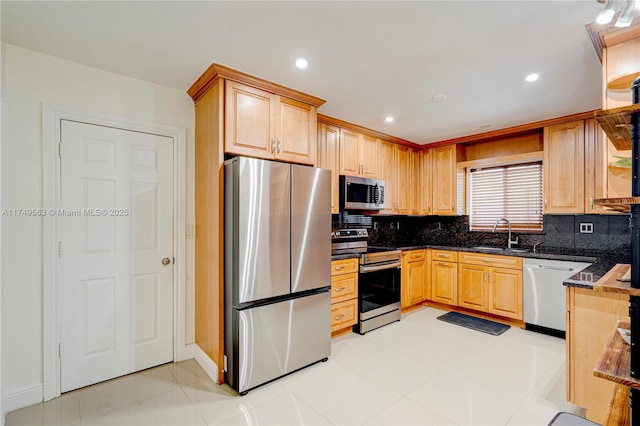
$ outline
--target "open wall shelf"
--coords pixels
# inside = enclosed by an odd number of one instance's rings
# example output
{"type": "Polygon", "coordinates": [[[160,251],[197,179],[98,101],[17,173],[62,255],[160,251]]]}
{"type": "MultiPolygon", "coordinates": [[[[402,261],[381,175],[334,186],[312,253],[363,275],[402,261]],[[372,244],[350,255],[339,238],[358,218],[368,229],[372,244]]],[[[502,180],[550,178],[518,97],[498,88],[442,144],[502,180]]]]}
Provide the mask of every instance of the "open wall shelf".
{"type": "Polygon", "coordinates": [[[631,150],[631,114],[636,113],[640,113],[640,104],[634,104],[628,106],[595,112],[595,117],[611,142],[619,150],[631,150]]]}

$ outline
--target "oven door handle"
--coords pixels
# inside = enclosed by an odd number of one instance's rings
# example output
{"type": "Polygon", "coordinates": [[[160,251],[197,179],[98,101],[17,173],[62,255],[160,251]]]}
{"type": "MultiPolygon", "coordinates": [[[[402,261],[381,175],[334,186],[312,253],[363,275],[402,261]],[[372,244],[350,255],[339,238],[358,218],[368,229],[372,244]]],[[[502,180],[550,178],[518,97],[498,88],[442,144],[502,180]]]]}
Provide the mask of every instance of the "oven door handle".
{"type": "Polygon", "coordinates": [[[360,265],[360,273],[365,273],[378,271],[387,269],[400,268],[401,266],[401,261],[397,261],[399,262],[387,263],[380,265],[360,265]]]}

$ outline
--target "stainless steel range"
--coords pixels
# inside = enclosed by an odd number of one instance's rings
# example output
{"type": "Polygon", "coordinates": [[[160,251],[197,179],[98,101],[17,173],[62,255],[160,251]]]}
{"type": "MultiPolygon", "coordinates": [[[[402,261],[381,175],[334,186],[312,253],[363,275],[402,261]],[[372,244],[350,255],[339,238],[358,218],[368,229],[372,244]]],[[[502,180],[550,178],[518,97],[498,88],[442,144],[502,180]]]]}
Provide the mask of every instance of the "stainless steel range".
{"type": "Polygon", "coordinates": [[[354,331],[362,334],[393,322],[400,320],[401,274],[401,251],[381,248],[368,248],[367,243],[368,233],[366,229],[345,229],[332,232],[332,254],[359,254],[358,297],[359,314],[358,323],[353,327],[354,331]]]}

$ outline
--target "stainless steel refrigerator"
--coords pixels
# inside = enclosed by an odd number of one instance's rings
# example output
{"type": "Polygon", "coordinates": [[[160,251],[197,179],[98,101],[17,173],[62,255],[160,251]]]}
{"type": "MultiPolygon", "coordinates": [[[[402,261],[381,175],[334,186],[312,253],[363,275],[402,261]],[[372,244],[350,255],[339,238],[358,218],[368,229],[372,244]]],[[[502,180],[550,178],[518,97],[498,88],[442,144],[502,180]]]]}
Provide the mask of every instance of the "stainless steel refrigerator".
{"type": "Polygon", "coordinates": [[[330,273],[331,249],[330,170],[242,157],[237,157],[225,162],[225,348],[226,380],[229,385],[242,394],[256,387],[328,357],[331,349],[330,301],[331,278],[330,273]]]}

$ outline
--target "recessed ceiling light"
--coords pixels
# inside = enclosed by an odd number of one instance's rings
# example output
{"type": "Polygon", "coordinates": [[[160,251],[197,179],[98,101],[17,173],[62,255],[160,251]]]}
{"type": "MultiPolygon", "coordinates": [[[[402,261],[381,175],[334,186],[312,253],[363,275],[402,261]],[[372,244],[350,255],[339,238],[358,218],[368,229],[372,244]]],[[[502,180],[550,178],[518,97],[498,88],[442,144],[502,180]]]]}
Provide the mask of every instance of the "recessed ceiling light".
{"type": "Polygon", "coordinates": [[[385,122],[390,123],[394,121],[394,117],[390,116],[389,116],[385,118],[385,122]]]}
{"type": "Polygon", "coordinates": [[[447,98],[447,96],[445,95],[439,94],[441,95],[435,95],[430,99],[434,102],[441,102],[446,100],[447,98]]]}
{"type": "Polygon", "coordinates": [[[485,125],[480,125],[479,128],[482,129],[487,129],[491,127],[491,125],[489,124],[483,124],[485,125]]]}
{"type": "Polygon", "coordinates": [[[307,60],[303,58],[300,58],[296,60],[295,64],[299,69],[303,69],[307,68],[308,64],[308,62],[307,60]]]}
{"type": "Polygon", "coordinates": [[[525,77],[525,81],[529,82],[533,82],[539,79],[539,74],[535,73],[531,73],[525,77]]]}

